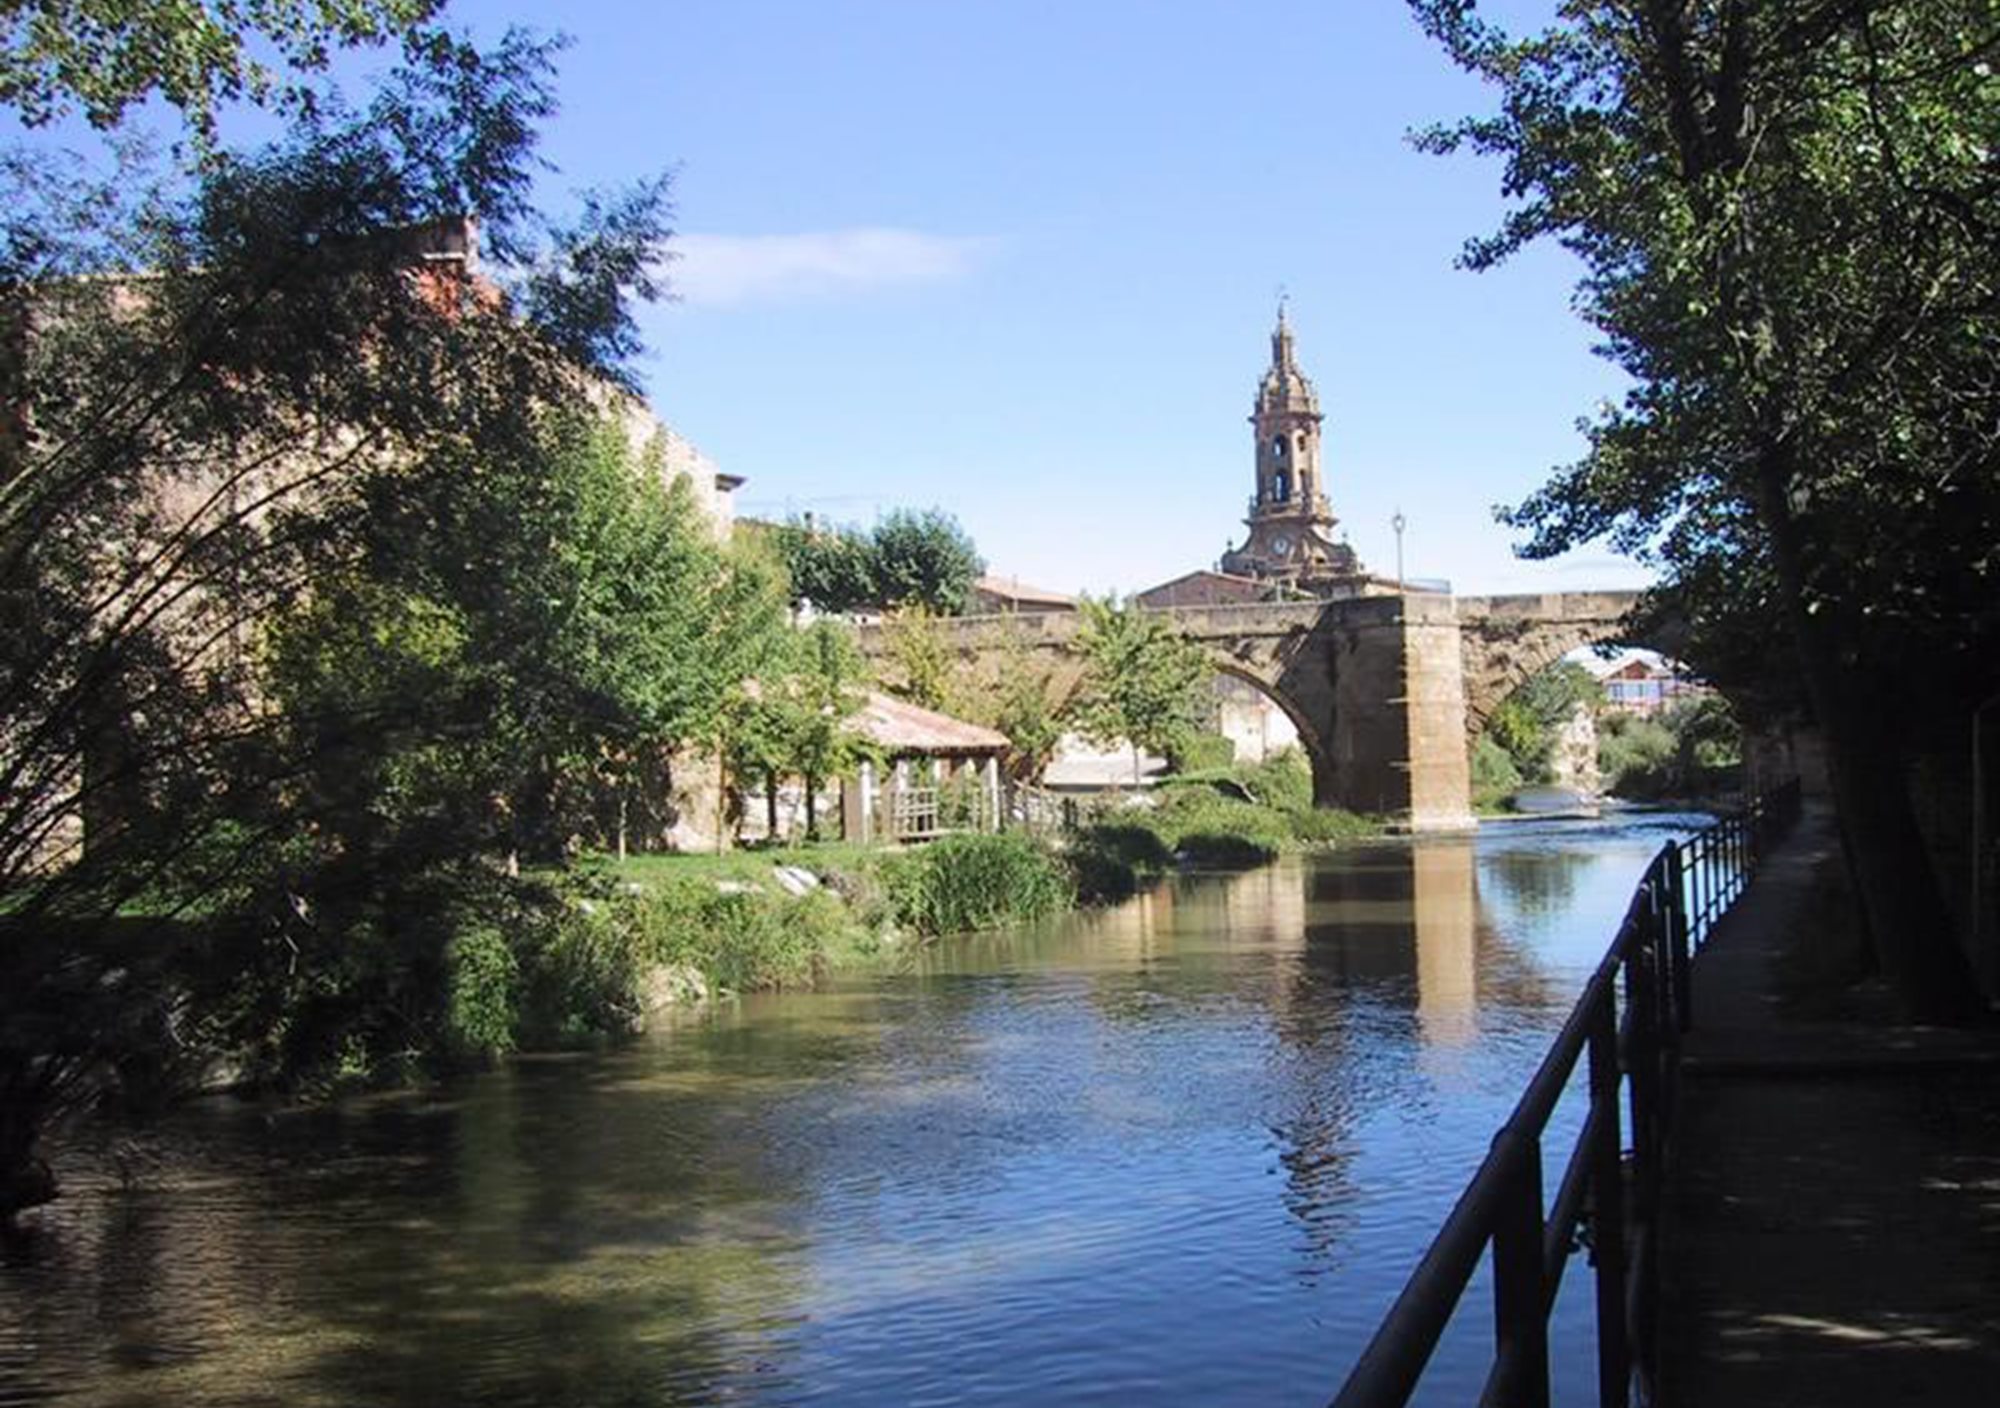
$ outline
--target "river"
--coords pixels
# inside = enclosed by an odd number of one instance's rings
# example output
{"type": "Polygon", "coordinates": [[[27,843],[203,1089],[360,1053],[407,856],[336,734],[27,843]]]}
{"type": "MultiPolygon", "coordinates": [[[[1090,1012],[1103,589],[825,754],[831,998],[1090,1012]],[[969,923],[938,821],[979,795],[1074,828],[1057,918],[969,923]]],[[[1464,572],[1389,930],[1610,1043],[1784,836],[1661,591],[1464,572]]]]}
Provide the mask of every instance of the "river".
{"type": "MultiPolygon", "coordinates": [[[[1023,931],[942,942],[893,970],[848,976],[819,991],[758,995],[610,1054],[525,1060],[447,1090],[287,1112],[221,1099],[195,1106],[137,1144],[81,1151],[65,1169],[69,1193],[0,1257],[0,1404],[185,1405],[1101,1404],[1323,1404],[1473,1168],[1605,946],[1648,859],[1698,818],[1652,815],[1598,823],[1512,822],[1468,838],[1362,845],[1231,876],[1182,876],[1122,906],[1023,931]]],[[[1490,1312],[1470,1301],[1425,1383],[1426,1401],[1470,1401],[1483,1368],[1490,1312]]],[[[1566,1401],[1583,1401],[1590,1381],[1587,1273],[1579,1257],[1566,1282],[1555,1345],[1566,1401]]]]}

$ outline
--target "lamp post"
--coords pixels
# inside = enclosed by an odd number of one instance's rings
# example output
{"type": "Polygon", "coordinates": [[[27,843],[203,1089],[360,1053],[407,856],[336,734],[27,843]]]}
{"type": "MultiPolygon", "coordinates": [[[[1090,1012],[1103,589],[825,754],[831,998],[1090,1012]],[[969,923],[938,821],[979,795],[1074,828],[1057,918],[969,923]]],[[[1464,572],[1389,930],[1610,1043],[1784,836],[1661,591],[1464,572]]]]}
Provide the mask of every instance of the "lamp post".
{"type": "Polygon", "coordinates": [[[1403,534],[1408,522],[1399,507],[1391,518],[1391,524],[1396,540],[1396,576],[1399,596],[1404,594],[1405,588],[1403,546],[1403,534]]]}

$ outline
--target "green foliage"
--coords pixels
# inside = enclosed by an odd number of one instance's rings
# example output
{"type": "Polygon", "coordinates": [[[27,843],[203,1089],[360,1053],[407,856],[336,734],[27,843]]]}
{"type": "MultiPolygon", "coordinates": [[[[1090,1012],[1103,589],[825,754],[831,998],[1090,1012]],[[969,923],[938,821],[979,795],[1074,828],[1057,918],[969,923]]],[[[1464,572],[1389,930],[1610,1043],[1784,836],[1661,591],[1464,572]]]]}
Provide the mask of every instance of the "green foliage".
{"type": "Polygon", "coordinates": [[[948,835],[915,850],[885,858],[882,871],[885,888],[897,922],[921,934],[934,935],[971,931],[1045,918],[1068,908],[1076,898],[1070,877],[1056,857],[1043,845],[1016,833],[948,835]]]}
{"type": "Polygon", "coordinates": [[[1741,760],[1741,732],[1726,701],[1719,696],[1705,696],[1680,702],[1646,719],[1611,712],[1599,721],[1599,766],[1606,791],[1619,797],[1646,801],[1694,798],[1732,789],[1741,760]]]}
{"type": "Polygon", "coordinates": [[[1005,623],[991,666],[984,672],[951,650],[936,617],[920,607],[899,612],[884,623],[885,639],[899,682],[893,686],[902,697],[1002,732],[1010,743],[1005,765],[1010,776],[1028,781],[1039,777],[1051,761],[1065,731],[1065,717],[1055,698],[1056,684],[1051,663],[1034,650],[1013,622],[1005,623]]]}
{"type": "Polygon", "coordinates": [[[79,109],[95,128],[115,127],[131,107],[155,96],[178,110],[202,137],[212,137],[217,104],[243,98],[292,110],[311,110],[316,100],[306,76],[324,72],[334,49],[401,40],[442,45],[448,41],[418,28],[440,8],[441,0],[292,0],[246,6],[226,3],[134,4],[126,0],[41,0],[33,6],[11,6],[0,21],[0,102],[14,108],[26,125],[41,126],[79,109]]]}
{"type": "Polygon", "coordinates": [[[525,1050],[552,1050],[594,1047],[630,1034],[642,1020],[641,986],[649,959],[646,935],[632,913],[637,907],[633,897],[614,895],[600,876],[581,874],[543,896],[530,921],[513,930],[519,976],[515,1044],[525,1050]]]}
{"type": "Polygon", "coordinates": [[[896,673],[898,695],[921,707],[953,714],[962,712],[957,700],[961,691],[958,659],[935,614],[920,604],[901,608],[884,619],[882,625],[883,645],[896,673]]]}
{"type": "Polygon", "coordinates": [[[350,846],[367,843],[405,858],[508,850],[554,859],[567,836],[592,824],[563,798],[640,792],[645,759],[716,736],[723,724],[721,703],[760,651],[763,633],[782,629],[772,604],[746,600],[690,501],[684,481],[667,488],[652,462],[634,460],[617,425],[552,417],[525,443],[506,446],[477,464],[444,462],[418,483],[384,485],[363,521],[364,548],[355,565],[272,624],[267,684],[297,753],[310,760],[302,800],[318,829],[350,846]],[[409,829],[422,829],[424,848],[411,854],[409,829]]]}
{"type": "Polygon", "coordinates": [[[454,1051],[474,1058],[504,1054],[515,1046],[516,993],[519,971],[515,955],[503,934],[491,925],[473,925],[458,932],[447,944],[448,1004],[445,1021],[447,1042],[454,1051]]]}
{"type": "Polygon", "coordinates": [[[916,607],[937,615],[961,615],[969,604],[971,589],[985,566],[970,538],[951,516],[938,508],[918,512],[901,508],[882,517],[870,531],[791,521],[775,530],[775,545],[789,575],[793,603],[810,602],[817,611],[842,614],[863,610],[901,610],[916,607]]]}
{"type": "MultiPolygon", "coordinates": [[[[1573,661],[1563,661],[1532,676],[1506,698],[1489,719],[1481,740],[1489,738],[1506,755],[1517,778],[1515,788],[1524,783],[1543,783],[1552,779],[1551,760],[1558,734],[1580,707],[1594,713],[1603,703],[1603,688],[1585,667],[1573,661]]],[[[1475,749],[1474,768],[1486,768],[1489,788],[1502,774],[1490,757],[1482,764],[1475,749]]],[[[1482,782],[1474,777],[1475,799],[1481,794],[1482,782]]]]}
{"type": "Polygon", "coordinates": [[[1179,635],[1163,617],[1118,602],[1085,597],[1078,606],[1082,621],[1076,647],[1084,661],[1084,674],[1072,713],[1083,734],[1102,745],[1123,740],[1143,750],[1171,755],[1199,730],[1208,710],[1211,671],[1201,647],[1179,635]]]}
{"type": "Polygon", "coordinates": [[[1258,762],[1235,766],[1234,773],[1255,800],[1264,805],[1295,814],[1311,810],[1313,802],[1313,781],[1309,763],[1300,750],[1287,748],[1258,762]]]}
{"type": "Polygon", "coordinates": [[[823,783],[848,775],[875,751],[870,743],[852,729],[851,720],[863,704],[870,673],[849,628],[838,621],[820,617],[806,627],[779,629],[762,640],[761,659],[754,673],[726,692],[724,740],[736,776],[761,776],[768,790],[781,777],[798,776],[805,781],[809,831],[817,831],[817,792],[823,783]]]}
{"type": "Polygon", "coordinates": [[[1163,872],[1173,866],[1173,854],[1156,831],[1144,826],[1105,820],[1079,829],[1068,837],[1062,855],[1081,903],[1119,902],[1135,893],[1142,878],[1163,872]]]}
{"type": "Polygon", "coordinates": [[[701,873],[666,873],[639,885],[611,886],[603,876],[581,873],[564,882],[560,900],[520,932],[520,1004],[514,1040],[527,1050],[591,1047],[628,1035],[644,1022],[647,1003],[660,998],[646,989],[656,973],[697,974],[710,993],[739,993],[806,982],[831,954],[866,950],[873,944],[863,931],[869,920],[828,889],[793,897],[775,886],[766,870],[757,882],[722,882],[701,873]]]}
{"type": "Polygon", "coordinates": [[[1006,735],[1010,745],[1007,767],[1012,776],[1026,780],[1038,780],[1053,759],[1065,731],[1065,714],[1055,699],[1055,681],[1048,665],[1026,658],[1029,652],[1017,637],[1010,636],[1001,654],[1001,673],[990,714],[978,719],[1006,735]]]}
{"type": "Polygon", "coordinates": [[[1270,808],[1228,798],[1204,789],[1185,788],[1166,792],[1153,812],[1163,840],[1183,859],[1195,865],[1231,868],[1252,866],[1268,862],[1290,846],[1295,838],[1289,817],[1270,808]]]}
{"type": "Polygon", "coordinates": [[[1235,761],[1235,748],[1231,740],[1221,734],[1204,731],[1190,731],[1177,740],[1168,758],[1170,766],[1175,772],[1197,772],[1215,769],[1228,769],[1235,761]]]}
{"type": "MultiPolygon", "coordinates": [[[[301,114],[277,145],[251,154],[205,151],[198,166],[126,152],[109,182],[42,154],[1,161],[0,282],[33,301],[16,307],[7,378],[33,410],[34,436],[0,438],[0,736],[8,739],[6,806],[0,809],[0,906],[23,918],[112,931],[126,906],[199,919],[206,952],[179,1023],[269,1081],[298,1089],[384,1077],[504,1044],[511,981],[492,937],[532,923],[534,900],[500,872],[501,857],[548,819],[562,787],[709,728],[713,682],[732,676],[728,574],[685,511],[595,418],[632,347],[629,300],[649,296],[665,233],[660,185],[592,199],[573,228],[559,229],[528,207],[537,120],[552,110],[548,46],[510,38],[490,52],[424,41],[358,110],[301,114]],[[425,255],[468,212],[481,221],[479,277],[425,255]]],[[[151,91],[200,115],[244,73],[245,53],[292,63],[306,44],[397,28],[428,6],[264,7],[223,36],[199,5],[96,29],[11,21],[0,86],[33,117],[74,102],[102,122],[151,91]]],[[[105,1044],[81,1028],[0,1052],[0,1098],[29,1130],[112,1080],[105,1044]]],[[[11,1031],[21,988],[0,983],[0,1021],[11,1031]]],[[[64,20],[110,12],[88,4],[53,7],[64,20]]]]}
{"type": "Polygon", "coordinates": [[[1427,149],[1500,155],[1512,208],[1495,236],[1468,245],[1466,262],[1483,269],[1541,238],[1556,239],[1585,265],[1576,302],[1632,385],[1588,426],[1589,453],[1503,517],[1531,534],[1524,552],[1547,557],[1603,537],[1660,565],[1663,603],[1685,619],[1682,655],[1702,676],[1776,711],[1807,703],[1826,741],[1837,809],[1877,950],[1909,1014],[1968,1021],[1983,1012],[1908,794],[1911,756],[1935,749],[1939,720],[1962,719],[2000,687],[2000,431],[1984,389],[2000,381],[2000,264],[1991,257],[2000,210],[1991,157],[2000,93],[1992,78],[1992,7],[1937,0],[1803,6],[1774,0],[1689,5],[1597,0],[1563,6],[1546,31],[1518,39],[1485,22],[1465,0],[1413,0],[1412,10],[1459,64],[1499,89],[1499,110],[1424,135],[1427,149]],[[1788,628],[1790,652],[1770,649],[1772,623],[1788,628]]]}
{"type": "Polygon", "coordinates": [[[829,528],[794,520],[779,526],[773,534],[776,552],[786,571],[793,607],[809,602],[815,610],[838,614],[881,606],[875,572],[876,563],[872,544],[866,534],[852,528],[829,528]]]}
{"type": "MultiPolygon", "coordinates": [[[[1103,849],[1102,836],[1146,836],[1154,853],[1183,858],[1197,865],[1236,867],[1258,865],[1295,846],[1337,844],[1379,834],[1379,823],[1349,812],[1314,807],[1311,768],[1302,754],[1291,748],[1256,763],[1204,770],[1172,778],[1153,793],[1154,805],[1120,811],[1115,823],[1103,822],[1080,833],[1093,849],[1103,849]]],[[[1142,870],[1148,863],[1134,859],[1142,870]]]]}
{"type": "Polygon", "coordinates": [[[967,608],[972,587],[985,566],[973,543],[955,519],[938,508],[916,512],[898,508],[877,521],[870,538],[874,562],[874,578],[879,604],[889,609],[919,606],[940,615],[961,615],[967,608]]]}
{"type": "Polygon", "coordinates": [[[1679,744],[1673,732],[1659,721],[1610,712],[1599,723],[1599,767],[1604,789],[1608,794],[1633,800],[1660,800],[1676,794],[1679,744]]]}
{"type": "Polygon", "coordinates": [[[1476,809],[1489,811],[1499,807],[1524,785],[1524,779],[1512,753],[1497,740],[1491,726],[1474,741],[1469,759],[1472,800],[1476,809]]]}
{"type": "Polygon", "coordinates": [[[838,933],[845,921],[838,899],[816,891],[795,899],[769,884],[726,889],[699,879],[681,879],[621,900],[612,910],[618,921],[635,925],[639,950],[648,963],[689,966],[700,971],[715,991],[740,992],[785,985],[808,977],[831,936],[838,933]]]}
{"type": "Polygon", "coordinates": [[[1333,845],[1378,837],[1383,833],[1380,824],[1370,818],[1336,808],[1317,808],[1307,807],[1286,812],[1294,838],[1302,843],[1310,845],[1333,845]]]}
{"type": "Polygon", "coordinates": [[[1070,837],[1066,854],[1072,858],[1089,857],[1141,873],[1157,873],[1170,867],[1174,861],[1172,851],[1155,828],[1129,820],[1103,820],[1081,828],[1070,837]]]}

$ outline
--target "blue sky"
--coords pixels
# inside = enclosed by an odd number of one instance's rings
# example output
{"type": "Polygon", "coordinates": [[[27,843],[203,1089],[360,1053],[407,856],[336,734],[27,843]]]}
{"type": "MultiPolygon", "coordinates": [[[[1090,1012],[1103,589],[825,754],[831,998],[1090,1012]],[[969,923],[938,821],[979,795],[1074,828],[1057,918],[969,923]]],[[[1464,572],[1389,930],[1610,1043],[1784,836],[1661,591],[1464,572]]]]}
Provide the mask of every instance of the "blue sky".
{"type": "Polygon", "coordinates": [[[1557,249],[1536,250],[1500,272],[1474,276],[1452,266],[1464,238],[1491,229],[1501,210],[1497,164],[1414,153],[1407,130],[1481,108],[1487,97],[1426,42],[1397,0],[1068,0],[688,0],[533,7],[517,0],[456,0],[453,16],[488,37],[517,22],[571,34],[546,152],[561,169],[548,192],[674,171],[681,300],[646,313],[652,352],[641,368],[657,409],[728,471],[746,476],[743,510],[867,521],[890,506],[940,506],[960,518],[997,572],[1054,589],[1133,590],[1212,562],[1234,540],[1252,480],[1248,414],[1280,285],[1288,289],[1301,360],[1321,390],[1332,506],[1364,562],[1393,571],[1392,513],[1405,511],[1407,573],[1451,579],[1461,592],[1631,585],[1645,574],[1603,551],[1545,565],[1516,561],[1490,506],[1521,497],[1581,449],[1573,422],[1622,386],[1568,306],[1576,266],[1557,249]]]}

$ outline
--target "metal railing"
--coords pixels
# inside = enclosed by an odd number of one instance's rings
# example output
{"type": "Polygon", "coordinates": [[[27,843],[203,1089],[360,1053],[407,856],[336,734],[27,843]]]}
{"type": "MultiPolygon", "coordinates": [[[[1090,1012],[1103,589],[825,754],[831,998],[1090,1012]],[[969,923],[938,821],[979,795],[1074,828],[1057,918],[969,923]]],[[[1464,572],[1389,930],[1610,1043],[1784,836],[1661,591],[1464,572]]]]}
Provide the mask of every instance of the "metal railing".
{"type": "Polygon", "coordinates": [[[1664,847],[1647,868],[1613,942],[1506,1124],[1333,1402],[1334,1408],[1397,1408],[1408,1401],[1487,1249],[1493,1248],[1494,1361],[1479,1402],[1509,1408],[1545,1408],[1550,1399],[1548,1323],[1569,1257],[1587,1248],[1595,1273],[1598,1401],[1607,1408],[1651,1401],[1656,1361],[1657,1214],[1663,1153],[1676,1097],[1680,1038],[1692,1019],[1690,956],[1745,887],[1759,859],[1799,814],[1799,785],[1793,781],[1687,840],[1664,847]],[[1551,1201],[1544,1200],[1542,1136],[1580,1061],[1587,1068],[1588,1112],[1551,1201]]]}

